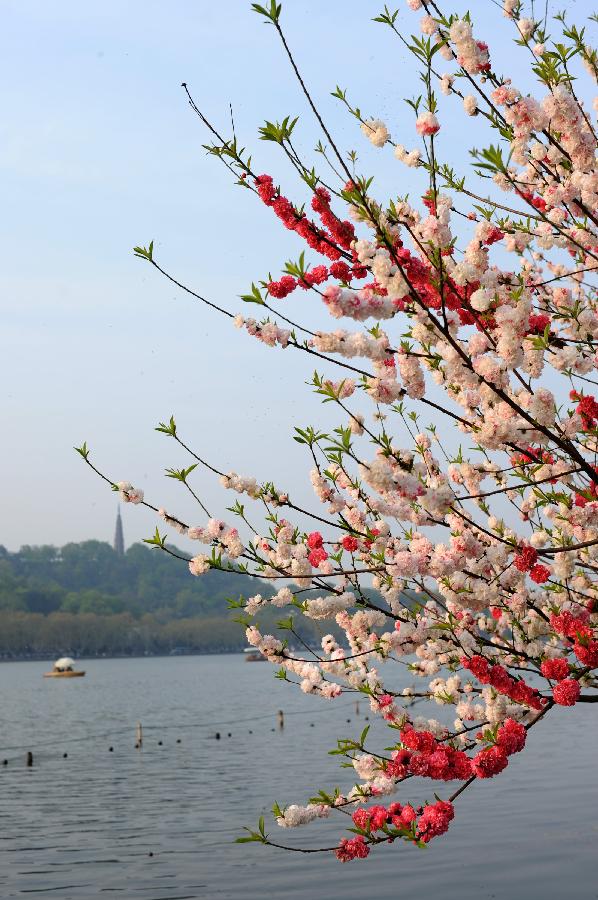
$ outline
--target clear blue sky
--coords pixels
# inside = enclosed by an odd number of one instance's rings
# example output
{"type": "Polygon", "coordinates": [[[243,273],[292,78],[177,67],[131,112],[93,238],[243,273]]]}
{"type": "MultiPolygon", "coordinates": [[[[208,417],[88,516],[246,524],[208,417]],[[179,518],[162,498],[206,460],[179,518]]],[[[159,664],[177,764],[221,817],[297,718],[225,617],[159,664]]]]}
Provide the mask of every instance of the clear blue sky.
{"type": "MultiPolygon", "coordinates": [[[[159,261],[183,281],[233,310],[243,306],[237,298],[253,281],[279,271],[287,258],[296,258],[301,247],[251,195],[234,187],[224,169],[200,149],[205,133],[187,105],[179,83],[187,81],[199,105],[226,131],[232,102],[238,136],[253,149],[256,169],[271,172],[293,198],[302,197],[291,170],[272,147],[256,140],[261,121],[300,114],[298,143],[308,158],[319,135],[273,32],[240,0],[212,3],[187,0],[49,4],[40,0],[4,0],[3,9],[0,167],[4,212],[1,229],[3,427],[0,448],[2,511],[0,542],[6,546],[113,537],[116,497],[86,468],[71,448],[87,439],[97,463],[114,480],[126,479],[145,489],[148,500],[196,522],[203,520],[173,483],[163,477],[164,467],[185,464],[184,454],[152,427],[172,412],[190,444],[224,468],[275,480],[303,502],[311,502],[305,454],[291,438],[293,424],[338,423],[329,406],[320,407],[304,384],[314,367],[297,353],[268,350],[177,291],[131,253],[133,245],[155,239],[159,261]]],[[[341,145],[358,150],[363,171],[376,172],[380,197],[419,192],[410,170],[370,146],[329,94],[340,83],[365,113],[385,118],[395,139],[414,147],[413,118],[401,100],[419,90],[406,52],[388,30],[369,21],[381,10],[378,2],[321,3],[316,0],[288,0],[283,6],[284,24],[301,67],[341,145]]],[[[492,39],[499,70],[518,76],[525,59],[513,69],[509,27],[491,0],[473,4],[484,16],[476,31],[480,38],[492,39]]],[[[454,100],[442,105],[445,156],[465,172],[473,126],[454,100]]],[[[126,542],[149,535],[155,524],[147,510],[124,509],[126,542]]],[[[284,301],[289,315],[323,325],[329,322],[310,295],[284,301]]],[[[232,498],[202,474],[195,479],[199,491],[220,516],[232,498]]],[[[416,33],[419,15],[410,13],[401,0],[400,26],[416,33]]],[[[590,12],[578,1],[572,10],[590,12]]]]}

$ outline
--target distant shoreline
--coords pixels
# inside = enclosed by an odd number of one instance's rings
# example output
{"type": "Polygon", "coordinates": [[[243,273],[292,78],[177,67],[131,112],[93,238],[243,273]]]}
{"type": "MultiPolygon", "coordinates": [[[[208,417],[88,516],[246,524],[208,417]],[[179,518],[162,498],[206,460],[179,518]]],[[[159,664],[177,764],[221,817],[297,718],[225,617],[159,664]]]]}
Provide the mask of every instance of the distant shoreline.
{"type": "MultiPolygon", "coordinates": [[[[191,650],[187,652],[173,653],[135,653],[115,654],[85,655],[73,657],[77,662],[100,660],[123,659],[174,658],[210,655],[243,655],[243,647],[233,648],[218,648],[211,650],[191,650]]],[[[53,654],[42,654],[20,655],[9,657],[0,657],[0,664],[16,662],[51,662],[60,655],[61,651],[57,651],[53,654]]]]}

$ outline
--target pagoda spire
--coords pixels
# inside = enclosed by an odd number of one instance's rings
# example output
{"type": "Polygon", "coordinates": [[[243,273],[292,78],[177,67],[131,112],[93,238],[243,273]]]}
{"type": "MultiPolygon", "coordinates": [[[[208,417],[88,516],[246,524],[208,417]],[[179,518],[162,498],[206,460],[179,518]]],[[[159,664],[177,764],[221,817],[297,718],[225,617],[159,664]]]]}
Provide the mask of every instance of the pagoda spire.
{"type": "Polygon", "coordinates": [[[114,538],[113,547],[114,551],[120,556],[123,556],[125,551],[124,540],[124,536],[121,516],[120,511],[120,507],[118,507],[117,514],[114,538]]]}

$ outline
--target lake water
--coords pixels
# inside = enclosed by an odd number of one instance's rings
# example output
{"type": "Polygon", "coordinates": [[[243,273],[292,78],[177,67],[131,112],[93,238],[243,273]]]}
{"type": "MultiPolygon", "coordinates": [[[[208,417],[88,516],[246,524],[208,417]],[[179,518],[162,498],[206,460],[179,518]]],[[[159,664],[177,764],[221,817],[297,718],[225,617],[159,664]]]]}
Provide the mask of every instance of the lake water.
{"type": "MultiPolygon", "coordinates": [[[[422,851],[402,843],[380,848],[366,860],[340,865],[331,854],[306,855],[232,843],[244,824],[254,825],[263,811],[274,840],[306,846],[330,846],[338,841],[340,818],[305,829],[281,830],[267,816],[272,803],[303,803],[319,787],[349,786],[351,775],[326,753],[340,736],[356,736],[362,728],[367,708],[343,697],[331,703],[302,695],[297,689],[274,679],[272,665],[246,664],[240,655],[85,661],[85,679],[53,680],[40,677],[50,664],[31,662],[0,665],[1,701],[0,759],[10,760],[0,771],[0,897],[9,898],[42,895],[67,900],[116,897],[149,900],[293,898],[297,900],[391,900],[438,897],[442,900],[593,900],[598,897],[598,707],[590,705],[558,710],[530,731],[527,750],[512,758],[509,769],[496,779],[473,785],[456,802],[456,816],[448,833],[422,851]],[[134,750],[136,721],[144,724],[143,750],[134,750]],[[276,711],[285,709],[285,729],[276,728],[276,711]],[[34,751],[34,768],[25,767],[26,750],[34,751]]],[[[397,799],[433,800],[429,784],[408,782],[397,799]]],[[[389,743],[382,727],[378,748],[389,743]]],[[[442,797],[455,787],[441,786],[442,797]]]]}

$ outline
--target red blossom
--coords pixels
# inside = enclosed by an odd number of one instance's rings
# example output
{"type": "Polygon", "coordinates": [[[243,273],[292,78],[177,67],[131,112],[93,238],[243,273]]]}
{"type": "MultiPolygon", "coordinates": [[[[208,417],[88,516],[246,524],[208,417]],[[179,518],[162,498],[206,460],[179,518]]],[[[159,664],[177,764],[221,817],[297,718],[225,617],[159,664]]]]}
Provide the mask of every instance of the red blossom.
{"type": "Polygon", "coordinates": [[[550,624],[554,631],[563,636],[575,639],[579,636],[589,639],[592,637],[592,633],[588,626],[589,613],[586,609],[576,616],[566,610],[558,614],[551,614],[550,619],[550,624]]]}
{"type": "Polygon", "coordinates": [[[571,391],[570,398],[578,404],[576,411],[581,417],[584,430],[590,430],[595,428],[598,417],[598,403],[592,395],[583,395],[576,391],[571,391]]]}
{"type": "Polygon", "coordinates": [[[296,289],[297,285],[297,281],[292,276],[284,275],[278,282],[274,281],[268,284],[267,288],[270,295],[278,299],[282,299],[296,289]]]}
{"type": "Polygon", "coordinates": [[[561,681],[568,676],[570,668],[568,661],[562,658],[544,660],[541,665],[541,672],[546,678],[558,681],[561,681]]]}
{"type": "Polygon", "coordinates": [[[337,858],[342,862],[346,862],[358,858],[362,859],[367,857],[370,851],[369,846],[365,843],[365,839],[361,834],[351,839],[342,839],[339,846],[335,852],[337,858]]]}
{"type": "Polygon", "coordinates": [[[370,819],[370,830],[379,830],[388,822],[388,811],[383,805],[375,805],[369,809],[370,819]]]}
{"type": "Polygon", "coordinates": [[[573,648],[574,652],[578,659],[582,664],[591,668],[595,668],[598,667],[598,641],[592,640],[588,640],[585,644],[578,641],[574,641],[573,648]]]}
{"type": "Polygon", "coordinates": [[[370,821],[369,811],[364,807],[360,807],[352,813],[352,818],[355,825],[359,828],[366,831],[369,827],[369,819],[370,821]]]}
{"type": "Polygon", "coordinates": [[[369,530],[369,532],[372,537],[364,540],[365,546],[369,547],[373,544],[374,540],[380,533],[379,529],[374,528],[369,530]]]}
{"type": "Polygon", "coordinates": [[[484,243],[489,246],[498,241],[502,239],[506,234],[498,228],[494,227],[489,233],[482,243],[484,243]]]}
{"type": "Polygon", "coordinates": [[[537,209],[543,212],[546,210],[547,206],[546,202],[543,198],[536,196],[530,191],[526,191],[516,190],[516,193],[537,209]]]}
{"type": "Polygon", "coordinates": [[[427,207],[431,215],[435,216],[437,211],[436,206],[433,195],[430,193],[422,196],[422,200],[423,204],[427,207]]]}
{"type": "Polygon", "coordinates": [[[551,321],[550,316],[543,314],[531,314],[529,317],[529,334],[543,334],[547,326],[549,326],[551,321]]]}
{"type": "Polygon", "coordinates": [[[328,555],[326,551],[321,547],[317,547],[319,548],[314,549],[309,553],[308,558],[310,563],[314,568],[318,568],[322,562],[328,559],[328,555]]]}
{"type": "Polygon", "coordinates": [[[352,274],[351,268],[344,261],[340,260],[332,263],[329,269],[330,275],[340,281],[347,282],[347,283],[351,280],[352,274]]]}
{"type": "Polygon", "coordinates": [[[412,726],[408,726],[401,730],[401,741],[408,750],[401,750],[393,754],[393,760],[387,768],[387,773],[402,778],[408,773],[414,775],[431,778],[435,780],[466,780],[472,774],[471,761],[464,752],[439,743],[431,732],[415,730],[412,726]]]}
{"type": "Polygon", "coordinates": [[[502,749],[508,756],[521,751],[525,745],[527,732],[523,725],[510,718],[507,718],[497,732],[496,746],[502,749]]]}
{"type": "Polygon", "coordinates": [[[454,810],[452,804],[448,801],[437,801],[436,803],[426,806],[417,823],[417,838],[427,844],[434,837],[444,833],[448,830],[449,825],[454,816],[454,810]]]}
{"type": "Polygon", "coordinates": [[[560,705],[567,706],[574,706],[578,699],[580,694],[580,690],[579,681],[572,679],[565,679],[557,684],[553,689],[553,697],[555,702],[560,705]]]}
{"type": "Polygon", "coordinates": [[[375,805],[367,808],[363,807],[358,809],[353,812],[352,817],[354,823],[358,828],[368,831],[374,831],[382,829],[387,823],[391,817],[390,809],[388,809],[382,805],[375,805]]]}
{"type": "Polygon", "coordinates": [[[530,577],[535,583],[540,584],[545,583],[551,575],[551,570],[547,567],[543,565],[535,564],[531,569],[529,573],[530,577]]]}
{"type": "Polygon", "coordinates": [[[317,285],[322,283],[328,279],[328,268],[323,265],[319,265],[308,271],[304,275],[303,280],[299,282],[299,286],[308,288],[314,285],[317,285]]]}
{"type": "Polygon", "coordinates": [[[277,216],[289,230],[293,230],[306,241],[310,247],[333,261],[339,260],[343,252],[338,247],[349,250],[354,239],[354,229],[350,222],[340,222],[327,207],[325,198],[328,192],[318,195],[323,208],[322,219],[327,231],[319,228],[304,215],[298,211],[288,199],[278,192],[270,175],[261,175],[256,177],[255,182],[258,194],[264,203],[272,208],[277,216]]]}
{"type": "Polygon", "coordinates": [[[347,535],[343,537],[341,542],[344,549],[350,552],[354,552],[359,547],[359,541],[353,535],[347,535]]]}
{"type": "Polygon", "coordinates": [[[410,724],[401,730],[400,735],[402,744],[408,749],[420,751],[426,753],[431,753],[436,747],[437,743],[435,737],[431,732],[422,730],[421,731],[414,729],[410,724]]]}
{"type": "Polygon", "coordinates": [[[490,666],[486,659],[477,654],[470,658],[464,657],[461,660],[462,665],[472,673],[482,684],[490,684],[499,692],[509,697],[516,702],[530,706],[532,709],[541,710],[547,701],[541,697],[537,689],[531,687],[522,680],[517,680],[511,677],[503,666],[496,664],[490,666]]]}
{"type": "Polygon", "coordinates": [[[520,572],[530,571],[537,561],[538,553],[536,549],[528,545],[523,545],[517,549],[514,561],[515,566],[520,572]]]}
{"type": "Polygon", "coordinates": [[[408,767],[411,759],[412,754],[407,749],[400,749],[396,751],[393,751],[391,761],[387,763],[385,771],[388,776],[402,779],[410,772],[408,767]]]}
{"type": "Polygon", "coordinates": [[[312,199],[311,204],[312,208],[315,212],[319,213],[328,208],[331,199],[331,195],[324,187],[320,186],[316,190],[312,199]]]}
{"type": "Polygon", "coordinates": [[[514,466],[532,464],[539,464],[541,463],[550,464],[554,462],[554,457],[547,451],[540,447],[536,448],[532,446],[529,446],[518,453],[511,455],[511,461],[514,466]]]}
{"type": "Polygon", "coordinates": [[[312,532],[308,535],[307,543],[310,549],[316,549],[322,547],[323,543],[323,538],[320,532],[316,531],[312,532]]]}
{"type": "Polygon", "coordinates": [[[267,205],[271,205],[276,192],[273,184],[273,180],[271,176],[265,174],[256,177],[255,182],[257,186],[257,190],[261,200],[267,205]]]}
{"type": "Polygon", "coordinates": [[[390,804],[388,810],[392,824],[397,828],[409,828],[410,824],[417,818],[417,814],[412,806],[408,804],[404,806],[397,802],[390,804]]]}
{"type": "Polygon", "coordinates": [[[473,770],[476,776],[483,779],[490,778],[504,770],[508,764],[507,754],[501,746],[495,745],[479,752],[473,760],[473,770]]]}

